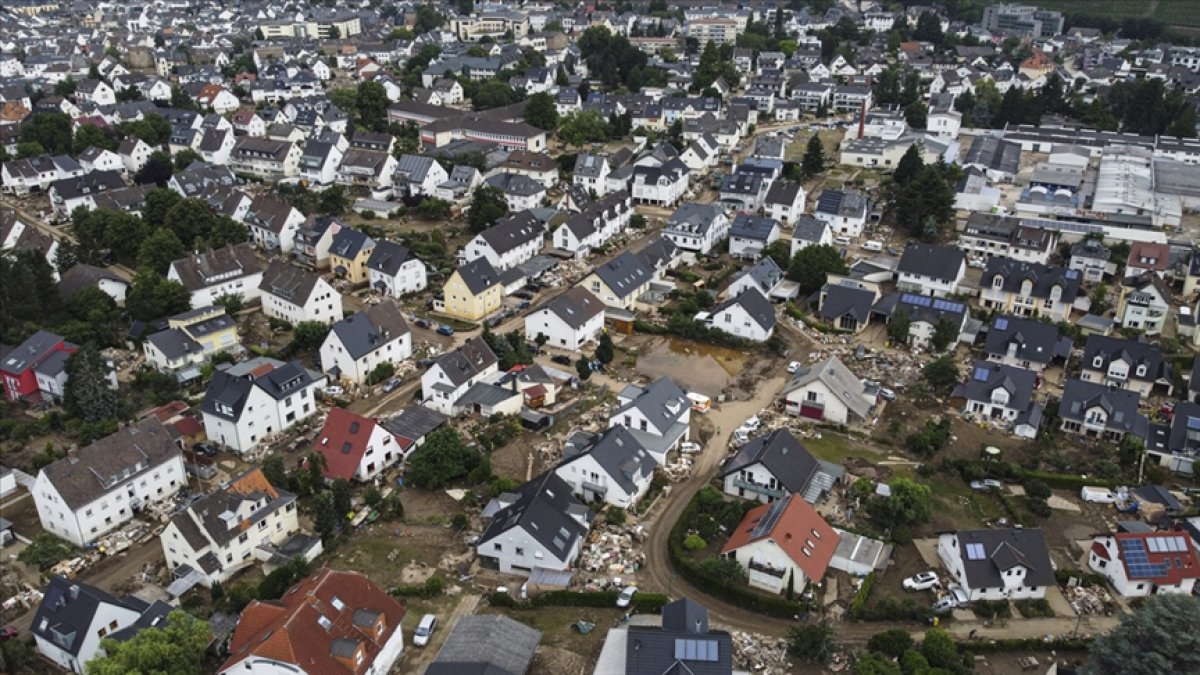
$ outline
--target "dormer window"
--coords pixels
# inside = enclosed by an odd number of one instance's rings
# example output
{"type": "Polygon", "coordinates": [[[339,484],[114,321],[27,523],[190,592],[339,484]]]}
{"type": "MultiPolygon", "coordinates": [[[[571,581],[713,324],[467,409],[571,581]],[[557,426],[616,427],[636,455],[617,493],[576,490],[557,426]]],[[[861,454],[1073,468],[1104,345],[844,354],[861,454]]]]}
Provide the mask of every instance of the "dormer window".
{"type": "Polygon", "coordinates": [[[1093,367],[1098,368],[1103,368],[1103,361],[1104,361],[1103,357],[1098,355],[1093,360],[1093,367]]]}
{"type": "Polygon", "coordinates": [[[993,287],[997,289],[1002,288],[1004,280],[1002,276],[997,275],[993,280],[993,287]]]}
{"type": "Polygon", "coordinates": [[[1141,377],[1145,376],[1147,372],[1147,368],[1145,364],[1141,364],[1137,366],[1136,371],[1137,376],[1141,377]]]}

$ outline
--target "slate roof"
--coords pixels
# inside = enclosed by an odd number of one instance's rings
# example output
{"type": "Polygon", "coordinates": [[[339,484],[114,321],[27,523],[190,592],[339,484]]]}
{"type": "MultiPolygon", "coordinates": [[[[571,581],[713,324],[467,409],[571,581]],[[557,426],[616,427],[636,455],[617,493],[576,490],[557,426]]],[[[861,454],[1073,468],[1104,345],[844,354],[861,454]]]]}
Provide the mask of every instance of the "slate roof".
{"type": "Polygon", "coordinates": [[[502,172],[485,179],[484,183],[499,189],[507,195],[529,197],[546,191],[546,187],[541,183],[523,174],[507,172],[502,172]]]}
{"type": "Polygon", "coordinates": [[[344,226],[334,237],[329,250],[330,254],[351,260],[356,259],[363,250],[373,248],[376,243],[364,233],[344,226]]]}
{"type": "Polygon", "coordinates": [[[223,548],[250,527],[257,524],[296,500],[295,495],[272,486],[259,468],[252,468],[233,478],[222,487],[206,495],[172,517],[172,522],[178,526],[193,549],[199,551],[213,544],[223,548]],[[222,514],[241,514],[247,504],[251,506],[250,516],[243,520],[238,517],[230,519],[222,514]],[[191,537],[200,536],[199,545],[191,537]]]}
{"type": "Polygon", "coordinates": [[[849,411],[861,419],[866,419],[870,413],[871,405],[864,397],[865,384],[834,355],[822,361],[797,369],[783,391],[784,395],[817,381],[822,382],[833,396],[837,397],[849,411]]]}
{"type": "Polygon", "coordinates": [[[1053,586],[1056,581],[1045,540],[1044,530],[1037,528],[1019,529],[991,529],[959,531],[953,535],[958,541],[958,551],[962,561],[966,585],[972,589],[1002,588],[1004,584],[1002,573],[1019,565],[1026,567],[1024,587],[1053,586]],[[981,544],[983,556],[973,560],[968,554],[968,544],[981,544]]]}
{"type": "Polygon", "coordinates": [[[768,293],[779,283],[784,279],[784,272],[770,256],[763,256],[751,266],[742,270],[735,278],[735,282],[745,276],[750,276],[761,290],[768,293]]]}
{"type": "Polygon", "coordinates": [[[798,196],[803,193],[803,189],[801,185],[795,182],[786,180],[777,180],[772,182],[771,186],[766,194],[765,201],[766,204],[775,204],[792,205],[798,196]]]}
{"type": "Polygon", "coordinates": [[[587,321],[604,312],[604,304],[589,291],[581,286],[575,286],[560,294],[532,311],[531,315],[539,312],[544,309],[559,317],[563,322],[574,329],[582,327],[587,321]]]}
{"type": "Polygon", "coordinates": [[[149,605],[135,597],[118,598],[99,588],[61,575],[51,577],[31,625],[31,632],[73,656],[78,657],[96,614],[103,605],[110,605],[126,608],[135,612],[143,612],[149,605]]]}
{"type": "Polygon", "coordinates": [[[590,177],[599,178],[607,162],[607,158],[599,155],[595,155],[588,153],[581,153],[577,156],[573,172],[574,176],[590,177]]]}
{"type": "Polygon", "coordinates": [[[638,487],[633,478],[640,476],[644,479],[650,479],[658,463],[626,428],[617,425],[591,437],[586,445],[574,448],[575,452],[565,452],[562,464],[566,464],[586,455],[595,460],[622,489],[625,493],[635,493],[638,487]]]}
{"type": "Polygon", "coordinates": [[[476,235],[485,241],[493,251],[500,255],[507,253],[542,237],[545,231],[544,224],[530,213],[526,211],[510,215],[476,235]]]}
{"type": "Polygon", "coordinates": [[[395,416],[380,422],[384,428],[398,438],[416,442],[424,438],[430,433],[445,424],[448,418],[444,415],[430,408],[420,405],[411,405],[395,416]]]}
{"type": "Polygon", "coordinates": [[[404,318],[401,309],[392,301],[388,300],[370,307],[364,311],[360,311],[335,323],[330,330],[335,334],[350,357],[357,360],[410,332],[410,328],[404,318]]]}
{"type": "Polygon", "coordinates": [[[737,473],[744,468],[760,463],[773,475],[779,484],[790,493],[804,495],[822,465],[786,428],[773,430],[770,434],[755,439],[743,446],[726,466],[721,475],[726,476],[737,473]]]}
{"type": "Polygon", "coordinates": [[[990,402],[994,391],[999,388],[1007,392],[1009,397],[1006,407],[1019,411],[1026,411],[1031,403],[1038,375],[1032,371],[1017,367],[983,361],[976,361],[966,381],[955,388],[952,398],[964,398],[969,401],[977,401],[990,402]]]}
{"type": "Polygon", "coordinates": [[[625,657],[625,674],[630,675],[728,675],[733,672],[733,648],[731,636],[726,631],[710,630],[707,609],[686,597],[663,606],[661,627],[632,625],[628,628],[625,657]],[[697,647],[701,642],[706,650],[702,660],[697,653],[688,655],[687,646],[697,647]],[[682,646],[683,654],[678,653],[682,646]]]}
{"type": "Polygon", "coordinates": [[[876,297],[874,292],[855,286],[836,284],[826,284],[822,290],[820,307],[818,311],[821,318],[827,321],[832,321],[848,315],[855,319],[859,325],[865,324],[869,319],[876,297]]]}
{"type": "Polygon", "coordinates": [[[899,261],[897,273],[929,277],[938,280],[952,281],[958,279],[965,262],[964,252],[957,247],[941,246],[918,243],[910,243],[906,247],[899,261]]]}
{"type": "Polygon", "coordinates": [[[1067,359],[1070,355],[1072,345],[1071,338],[1060,335],[1057,326],[1034,319],[1011,316],[997,316],[992,321],[985,340],[985,352],[991,356],[1000,357],[1007,356],[1011,345],[1017,345],[1012,357],[1020,360],[1045,365],[1056,359],[1067,359]]]}
{"type": "Polygon", "coordinates": [[[248,276],[262,272],[262,270],[249,243],[231,245],[202,254],[195,254],[173,262],[172,267],[178,275],[183,285],[190,291],[201,290],[219,281],[223,282],[235,276],[248,276]],[[225,277],[226,273],[232,276],[225,277]]]}
{"type": "Polygon", "coordinates": [[[65,338],[47,331],[39,330],[16,347],[3,355],[3,360],[0,366],[0,371],[18,375],[34,367],[54,351],[65,338]]]}
{"type": "Polygon", "coordinates": [[[410,260],[418,260],[414,253],[405,245],[395,242],[382,240],[377,242],[375,248],[367,262],[368,268],[389,277],[395,277],[399,272],[402,266],[410,260]]]}
{"type": "Polygon", "coordinates": [[[659,429],[668,429],[682,418],[690,410],[690,404],[683,389],[668,377],[661,377],[646,387],[628,386],[618,394],[620,399],[631,399],[610,414],[610,419],[617,418],[627,410],[636,409],[654,426],[659,429]]]}
{"type": "Polygon", "coordinates": [[[408,154],[403,154],[397,161],[395,172],[397,180],[405,179],[414,183],[422,183],[436,161],[431,157],[408,154]]]}
{"type": "Polygon", "coordinates": [[[664,228],[666,230],[682,232],[695,235],[704,235],[719,218],[725,217],[725,210],[719,204],[688,202],[681,205],[669,218],[664,228]]]}
{"type": "Polygon", "coordinates": [[[623,298],[640,289],[653,279],[654,272],[640,257],[628,251],[624,251],[609,261],[595,268],[594,272],[607,287],[619,298],[623,298]]]}
{"type": "Polygon", "coordinates": [[[580,522],[574,515],[583,516],[590,525],[593,515],[588,508],[572,496],[570,486],[552,471],[548,471],[527,482],[518,489],[512,502],[496,511],[487,527],[479,539],[479,545],[482,551],[486,543],[519,526],[550,552],[560,559],[566,559],[568,554],[577,542],[588,534],[589,526],[580,522]]]}
{"type": "Polygon", "coordinates": [[[472,294],[477,295],[496,285],[501,283],[501,276],[486,257],[481,256],[458,267],[456,272],[466,285],[472,294]]]}
{"type": "Polygon", "coordinates": [[[541,632],[503,615],[483,614],[464,616],[455,623],[432,664],[424,671],[425,675],[524,675],[528,670],[542,636],[541,632]]]}
{"type": "Polygon", "coordinates": [[[770,237],[771,233],[779,227],[779,223],[775,219],[747,214],[739,214],[733,221],[729,233],[730,237],[737,237],[766,243],[770,237]]]}
{"type": "Polygon", "coordinates": [[[67,200],[125,187],[124,179],[119,172],[111,170],[105,171],[96,171],[80,176],[61,179],[52,183],[49,189],[54,191],[60,198],[67,200]]]}
{"type": "Polygon", "coordinates": [[[1109,387],[1105,385],[1070,378],[1065,383],[1059,406],[1059,417],[1076,422],[1084,420],[1090,408],[1099,407],[1105,411],[1107,416],[1105,426],[1106,430],[1123,433],[1131,433],[1142,438],[1146,438],[1149,424],[1147,418],[1138,412],[1139,395],[1133,391],[1109,387]]]}
{"type": "Polygon", "coordinates": [[[962,163],[963,166],[974,164],[1007,174],[1016,174],[1018,169],[1021,151],[1021,144],[988,136],[977,136],[972,142],[962,163]]]}
{"type": "Polygon", "coordinates": [[[283,261],[277,260],[272,262],[264,272],[259,286],[259,290],[295,305],[305,306],[321,278],[315,273],[283,261]]]}
{"type": "MultiPolygon", "coordinates": [[[[716,317],[734,305],[738,305],[763,329],[769,331],[775,327],[777,319],[774,307],[766,297],[756,288],[750,287],[743,291],[735,297],[727,299],[714,307],[711,311],[711,316],[716,317]]],[[[714,320],[713,327],[720,329],[722,324],[714,320]]]]}
{"type": "Polygon", "coordinates": [[[58,460],[43,468],[42,473],[54,487],[68,507],[74,510],[92,502],[136,478],[156,469],[174,458],[180,457],[180,450],[174,443],[170,433],[155,417],[148,417],[78,450],[75,454],[58,460]],[[122,476],[127,469],[132,474],[111,484],[112,479],[122,476]]]}
{"type": "Polygon", "coordinates": [[[469,380],[478,373],[497,363],[498,359],[486,342],[479,337],[474,337],[469,339],[460,347],[437,358],[435,365],[441,368],[454,387],[458,387],[469,380]]]}
{"type": "Polygon", "coordinates": [[[1081,364],[1084,369],[1107,371],[1111,363],[1116,360],[1123,361],[1129,365],[1128,379],[1152,382],[1167,376],[1169,364],[1164,358],[1160,348],[1141,339],[1129,339],[1100,335],[1090,335],[1085,344],[1081,364]],[[1137,375],[1137,367],[1145,365],[1145,376],[1137,375]]]}
{"type": "Polygon", "coordinates": [[[1053,287],[1059,286],[1061,302],[1070,304],[1078,294],[1080,285],[1080,276],[1078,271],[1064,268],[1060,266],[1052,267],[1037,263],[1022,261],[997,256],[989,258],[980,282],[981,288],[993,289],[996,278],[1002,279],[1002,289],[1006,292],[1019,293],[1026,279],[1032,283],[1030,296],[1038,298],[1049,298],[1053,287]]]}

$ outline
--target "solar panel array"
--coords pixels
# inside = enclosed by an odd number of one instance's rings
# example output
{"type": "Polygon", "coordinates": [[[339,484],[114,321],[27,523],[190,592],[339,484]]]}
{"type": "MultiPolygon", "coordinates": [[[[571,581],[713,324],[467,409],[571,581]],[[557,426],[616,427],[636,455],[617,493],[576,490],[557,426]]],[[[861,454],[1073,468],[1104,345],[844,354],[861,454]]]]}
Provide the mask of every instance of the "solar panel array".
{"type": "Polygon", "coordinates": [[[1189,550],[1186,540],[1181,536],[1167,536],[1165,537],[1152,537],[1146,539],[1146,545],[1150,552],[1158,553],[1179,552],[1184,552],[1189,550]]]}
{"type": "Polygon", "coordinates": [[[928,296],[904,293],[901,298],[902,303],[920,307],[931,308],[938,311],[961,313],[965,310],[965,306],[961,303],[928,296]]]}
{"type": "Polygon", "coordinates": [[[715,662],[719,660],[718,640],[676,639],[674,658],[678,660],[715,662]]]}
{"type": "Polygon", "coordinates": [[[1008,319],[1005,317],[1000,317],[995,320],[994,325],[997,330],[1007,330],[1008,326],[1008,319]]]}
{"type": "Polygon", "coordinates": [[[772,531],[787,505],[788,500],[784,499],[780,499],[772,503],[763,517],[756,524],[751,534],[751,538],[756,538],[763,536],[772,531]]]}
{"type": "Polygon", "coordinates": [[[985,382],[989,379],[990,375],[990,369],[986,367],[981,366],[975,368],[974,373],[974,379],[978,381],[985,382]]]}
{"type": "Polygon", "coordinates": [[[1144,542],[1140,539],[1125,539],[1120,541],[1120,546],[1122,550],[1122,555],[1131,578],[1158,578],[1166,575],[1168,567],[1164,564],[1150,562],[1144,542]]]}

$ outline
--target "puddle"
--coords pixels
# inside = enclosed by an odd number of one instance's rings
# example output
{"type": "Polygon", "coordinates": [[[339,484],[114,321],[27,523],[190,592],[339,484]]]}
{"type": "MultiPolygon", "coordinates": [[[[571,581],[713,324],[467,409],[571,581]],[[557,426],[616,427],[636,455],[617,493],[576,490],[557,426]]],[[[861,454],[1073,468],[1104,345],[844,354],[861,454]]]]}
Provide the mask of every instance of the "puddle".
{"type": "Polygon", "coordinates": [[[686,389],[714,397],[741,373],[746,360],[746,353],[736,350],[674,338],[653,342],[639,356],[636,367],[639,373],[652,377],[668,376],[686,389]]]}

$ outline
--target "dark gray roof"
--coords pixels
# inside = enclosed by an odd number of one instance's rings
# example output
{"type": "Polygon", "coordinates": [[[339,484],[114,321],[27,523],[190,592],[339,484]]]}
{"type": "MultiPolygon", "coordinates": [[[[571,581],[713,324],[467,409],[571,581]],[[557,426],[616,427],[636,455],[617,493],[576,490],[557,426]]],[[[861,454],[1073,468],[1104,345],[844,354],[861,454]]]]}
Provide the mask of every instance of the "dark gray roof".
{"type": "Polygon", "coordinates": [[[815,208],[816,212],[851,218],[865,218],[867,211],[867,199],[862,193],[854,190],[826,190],[821,193],[815,208]]]}
{"type": "Polygon", "coordinates": [[[614,293],[617,297],[622,298],[641,288],[653,278],[653,271],[644,263],[640,257],[628,251],[624,251],[613,259],[596,268],[594,272],[614,293]]]}
{"type": "Polygon", "coordinates": [[[467,340],[461,347],[438,357],[435,365],[441,368],[451,383],[456,387],[464,383],[481,371],[498,362],[497,357],[484,340],[479,337],[474,337],[467,340]]]}
{"type": "Polygon", "coordinates": [[[1148,419],[1138,412],[1139,395],[1133,391],[1075,379],[1070,379],[1065,383],[1059,406],[1059,416],[1064,419],[1075,421],[1083,421],[1089,410],[1097,406],[1106,412],[1105,430],[1123,433],[1132,433],[1145,439],[1148,432],[1148,419]]]}
{"type": "Polygon", "coordinates": [[[897,272],[928,277],[940,280],[957,280],[962,270],[965,261],[964,252],[960,248],[917,243],[910,243],[905,249],[899,261],[897,272]]]}
{"type": "Polygon", "coordinates": [[[989,258],[980,282],[981,288],[993,288],[997,276],[1002,280],[1002,289],[1007,292],[1019,292],[1026,279],[1032,283],[1030,296],[1038,298],[1049,298],[1052,288],[1056,286],[1060,287],[1061,301],[1068,304],[1072,303],[1079,292],[1080,276],[1078,271],[1058,266],[1054,267],[998,256],[989,258]]]}
{"type": "Polygon", "coordinates": [[[530,666],[542,635],[540,631],[502,615],[490,614],[464,616],[457,621],[431,665],[425,671],[425,675],[524,675],[530,666]]]}
{"type": "Polygon", "coordinates": [[[316,273],[280,260],[276,260],[270,264],[264,272],[258,290],[298,306],[304,306],[308,301],[320,278],[316,273]]]}
{"type": "Polygon", "coordinates": [[[707,609],[685,597],[663,607],[661,628],[650,626],[632,626],[628,628],[625,657],[625,674],[630,675],[728,675],[733,672],[733,652],[731,636],[727,632],[709,630],[707,609]]]}
{"type": "Polygon", "coordinates": [[[94,501],[126,482],[131,482],[139,476],[154,470],[181,454],[171,435],[158,419],[151,416],[78,450],[75,454],[58,460],[43,468],[42,472],[69,508],[76,509],[94,501]],[[123,476],[126,471],[130,472],[129,476],[123,476]]]}
{"type": "Polygon", "coordinates": [[[763,176],[756,173],[740,172],[733,174],[727,175],[722,178],[720,189],[721,194],[757,195],[763,190],[763,176]]]}
{"type": "Polygon", "coordinates": [[[94,171],[85,175],[58,180],[51,184],[50,189],[57,193],[62,199],[71,199],[87,195],[125,187],[125,183],[119,172],[112,170],[105,171],[94,171]]]}
{"type": "Polygon", "coordinates": [[[113,281],[128,285],[125,281],[106,269],[82,263],[77,263],[61,275],[58,287],[60,293],[66,300],[85,288],[95,287],[103,280],[113,281]]]}
{"type": "Polygon", "coordinates": [[[802,187],[797,183],[786,180],[775,180],[772,184],[767,193],[765,199],[765,203],[770,204],[779,204],[792,205],[795,201],[796,197],[802,192],[802,187]]]}
{"type": "Polygon", "coordinates": [[[725,211],[719,204],[688,202],[681,205],[669,218],[664,229],[684,232],[690,234],[703,234],[707,232],[718,218],[725,217],[725,211]]]}
{"type": "Polygon", "coordinates": [[[768,292],[784,279],[784,272],[770,256],[762,256],[755,264],[739,273],[735,279],[735,282],[745,276],[752,278],[760,288],[768,292]]]}
{"type": "MultiPolygon", "coordinates": [[[[774,307],[766,297],[756,288],[750,287],[743,291],[737,296],[724,301],[713,308],[711,315],[715,316],[735,305],[739,306],[765,330],[772,330],[775,326],[777,320],[774,307]]],[[[721,323],[714,323],[714,327],[720,328],[721,323]]]]}
{"type": "Polygon", "coordinates": [[[137,612],[143,612],[149,605],[135,597],[118,598],[99,588],[61,576],[55,576],[50,579],[43,598],[33,619],[31,632],[73,656],[78,656],[97,612],[103,604],[121,607],[137,612]]]}
{"type": "Polygon", "coordinates": [[[201,411],[229,420],[236,420],[240,418],[242,409],[246,402],[254,383],[247,378],[233,376],[219,370],[214,372],[201,405],[201,411]]]}
{"type": "Polygon", "coordinates": [[[610,416],[617,417],[626,410],[636,408],[644,415],[651,424],[660,429],[668,429],[680,419],[691,407],[684,391],[668,377],[662,377],[644,388],[633,385],[628,386],[619,394],[623,398],[631,398],[629,402],[619,407],[610,416]]]}
{"type": "Polygon", "coordinates": [[[1005,584],[1001,573],[1018,565],[1026,568],[1024,586],[1030,587],[1049,586],[1056,584],[1054,571],[1046,545],[1044,531],[1039,528],[1019,529],[993,529],[960,531],[955,534],[967,584],[972,589],[1002,588],[1005,584]],[[982,555],[974,555],[967,547],[976,544],[981,545],[982,555]]]}
{"type": "Polygon", "coordinates": [[[733,474],[752,465],[760,463],[771,472],[781,486],[790,493],[803,495],[820,467],[817,459],[786,429],[778,429],[767,435],[753,440],[742,447],[722,472],[722,476],[733,474]]]}
{"type": "Polygon", "coordinates": [[[501,283],[501,276],[487,259],[482,256],[462,265],[457,269],[457,273],[473,294],[478,295],[494,285],[501,283]]]}
{"type": "Polygon", "coordinates": [[[730,230],[730,237],[739,237],[763,242],[767,242],[772,232],[779,227],[779,222],[772,218],[740,213],[732,223],[730,230]]]}
{"type": "Polygon", "coordinates": [[[516,492],[515,500],[496,511],[488,526],[478,540],[482,551],[485,544],[514,528],[520,526],[553,554],[561,559],[566,557],[577,541],[586,536],[589,528],[571,514],[578,514],[586,518],[590,524],[592,517],[592,512],[572,495],[570,486],[551,470],[523,484],[516,492]]]}
{"type": "Polygon", "coordinates": [[[1099,335],[1091,335],[1087,339],[1081,364],[1084,369],[1107,371],[1113,360],[1121,360],[1129,365],[1128,379],[1132,380],[1153,382],[1168,375],[1169,363],[1165,361],[1160,348],[1141,339],[1128,339],[1099,335]],[[1145,375],[1140,377],[1137,373],[1138,366],[1145,366],[1145,375]]]}
{"type": "Polygon", "coordinates": [[[854,286],[835,284],[826,284],[822,290],[819,314],[821,318],[830,321],[837,319],[848,314],[860,324],[864,324],[869,320],[872,307],[875,301],[875,294],[871,291],[854,286]]]}
{"type": "Polygon", "coordinates": [[[262,270],[249,243],[241,243],[214,250],[203,254],[195,254],[173,262],[172,267],[178,275],[183,285],[191,291],[199,290],[219,282],[227,282],[231,277],[226,275],[248,276],[262,272],[262,270]]]}
{"type": "Polygon", "coordinates": [[[243,472],[232,479],[225,487],[214,490],[172,517],[172,522],[181,527],[186,522],[189,529],[196,528],[196,532],[185,532],[185,536],[199,534],[203,537],[201,547],[196,547],[189,536],[189,544],[196,548],[208,547],[210,541],[222,548],[242,534],[247,524],[256,525],[275,513],[279,513],[289,504],[295,502],[296,498],[292,493],[272,487],[274,494],[256,489],[247,490],[247,486],[256,487],[262,479],[239,482],[250,473],[260,473],[256,467],[243,472]],[[250,515],[243,519],[239,514],[247,503],[252,507],[250,515]]]}
{"type": "Polygon", "coordinates": [[[545,229],[543,223],[536,218],[532,213],[526,211],[510,215],[478,234],[496,253],[501,255],[535,240],[544,235],[545,229]]]}
{"type": "Polygon", "coordinates": [[[368,268],[392,277],[398,273],[402,265],[417,258],[410,249],[402,244],[385,240],[377,241],[374,250],[367,263],[368,268]]]}
{"type": "Polygon", "coordinates": [[[342,228],[334,237],[329,250],[331,254],[344,258],[355,259],[364,248],[370,248],[374,246],[373,240],[365,234],[350,228],[342,228]]]}
{"type": "Polygon", "coordinates": [[[1000,139],[990,136],[977,136],[971,144],[963,161],[964,166],[974,164],[994,170],[1009,174],[1017,174],[1021,151],[1021,144],[1000,139]]]}
{"type": "Polygon", "coordinates": [[[393,301],[388,300],[373,306],[367,310],[358,312],[335,323],[331,329],[351,357],[357,360],[409,332],[409,328],[401,311],[393,301]]]}
{"type": "Polygon", "coordinates": [[[1047,364],[1056,359],[1066,359],[1070,354],[1072,343],[1070,338],[1059,334],[1057,326],[1039,320],[1010,316],[997,316],[993,320],[987,332],[985,343],[985,352],[990,355],[1001,357],[1009,354],[1010,348],[1014,349],[1013,358],[1038,364],[1047,364]]]}
{"type": "Polygon", "coordinates": [[[557,316],[568,325],[575,329],[582,327],[587,321],[604,312],[604,304],[587,289],[576,285],[534,310],[531,314],[535,314],[543,309],[549,311],[557,316]]]}
{"type": "Polygon", "coordinates": [[[444,415],[425,406],[419,405],[411,405],[395,416],[381,422],[384,429],[396,436],[415,442],[419,441],[433,431],[445,424],[448,418],[444,415]]]}
{"type": "Polygon", "coordinates": [[[507,195],[524,196],[532,196],[546,191],[546,187],[541,183],[523,174],[503,172],[485,179],[485,183],[499,189],[507,195]]]}
{"type": "Polygon", "coordinates": [[[991,402],[993,392],[997,389],[1002,389],[1008,393],[1009,399],[1006,407],[1020,411],[1028,410],[1036,385],[1037,373],[1018,367],[982,361],[976,361],[966,381],[956,387],[953,398],[962,397],[969,401],[991,402]]]}
{"type": "Polygon", "coordinates": [[[590,443],[571,454],[565,454],[562,464],[566,464],[583,455],[590,455],[626,493],[636,492],[638,486],[633,479],[638,476],[650,477],[657,466],[657,462],[624,426],[617,425],[591,438],[590,443]]]}
{"type": "Polygon", "coordinates": [[[601,175],[601,170],[608,160],[604,156],[587,153],[580,153],[576,159],[573,172],[573,176],[598,177],[601,175]]]}

